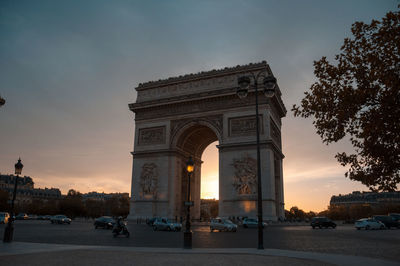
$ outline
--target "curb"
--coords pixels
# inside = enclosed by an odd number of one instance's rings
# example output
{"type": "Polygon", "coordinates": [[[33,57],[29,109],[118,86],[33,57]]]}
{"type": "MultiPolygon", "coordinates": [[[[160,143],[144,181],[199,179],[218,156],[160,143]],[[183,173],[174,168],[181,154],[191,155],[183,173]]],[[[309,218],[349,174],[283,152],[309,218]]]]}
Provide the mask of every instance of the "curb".
{"type": "Polygon", "coordinates": [[[108,246],[73,245],[52,244],[17,242],[5,243],[0,244],[0,256],[27,254],[46,252],[68,251],[75,250],[84,250],[101,251],[105,250],[110,251],[120,251],[144,253],[169,254],[224,254],[268,256],[292,258],[297,259],[304,259],[339,265],[350,266],[363,265],[391,266],[400,265],[400,263],[380,259],[356,256],[325,253],[310,252],[275,249],[266,249],[262,250],[241,248],[225,249],[211,249],[197,248],[193,249],[167,248],[132,247],[108,246]]]}

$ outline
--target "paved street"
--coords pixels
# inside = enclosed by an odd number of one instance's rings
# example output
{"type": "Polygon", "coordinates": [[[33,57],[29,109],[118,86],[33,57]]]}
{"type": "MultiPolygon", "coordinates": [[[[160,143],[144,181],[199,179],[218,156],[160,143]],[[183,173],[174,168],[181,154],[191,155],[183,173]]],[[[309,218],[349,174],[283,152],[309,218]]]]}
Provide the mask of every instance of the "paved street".
{"type": "MultiPolygon", "coordinates": [[[[399,262],[400,238],[400,230],[396,229],[388,230],[364,231],[356,231],[352,225],[346,225],[331,229],[312,229],[308,226],[269,226],[264,231],[264,244],[266,249],[279,249],[351,255],[385,259],[399,262]]],[[[95,230],[91,221],[73,221],[71,225],[54,225],[47,221],[16,221],[15,227],[14,240],[18,242],[25,242],[104,246],[121,246],[148,247],[181,248],[183,244],[183,232],[166,232],[154,231],[146,225],[129,224],[130,238],[121,237],[113,238],[110,230],[100,229],[95,230]]],[[[257,230],[240,228],[237,233],[221,232],[210,232],[208,226],[194,226],[193,243],[194,248],[255,248],[257,244],[257,230]]],[[[0,225],[1,238],[2,239],[5,225],[0,225]]]]}

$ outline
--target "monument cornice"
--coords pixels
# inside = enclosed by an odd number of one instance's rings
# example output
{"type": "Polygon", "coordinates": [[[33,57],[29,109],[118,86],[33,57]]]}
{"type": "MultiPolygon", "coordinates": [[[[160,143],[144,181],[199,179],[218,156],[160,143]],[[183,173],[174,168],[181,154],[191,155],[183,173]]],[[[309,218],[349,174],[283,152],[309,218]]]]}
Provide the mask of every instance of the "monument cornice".
{"type": "MultiPolygon", "coordinates": [[[[171,98],[169,99],[155,101],[143,103],[138,103],[130,104],[129,107],[132,112],[136,113],[136,121],[146,120],[155,117],[159,118],[184,114],[189,114],[192,112],[200,112],[198,111],[206,112],[216,110],[226,110],[234,108],[247,106],[254,106],[254,92],[250,91],[249,97],[240,100],[237,96],[234,88],[221,90],[224,92],[213,94],[200,93],[199,95],[189,95],[171,98]]],[[[271,100],[264,97],[259,99],[260,108],[263,105],[273,105],[278,112],[280,117],[284,117],[286,113],[286,109],[281,109],[282,106],[279,105],[279,100],[271,100]]]]}
{"type": "Polygon", "coordinates": [[[191,154],[184,151],[178,148],[174,149],[158,149],[148,150],[136,151],[130,152],[133,157],[142,157],[167,156],[174,156],[178,155],[183,157],[185,158],[190,156],[191,154]]]}
{"type": "Polygon", "coordinates": [[[270,69],[266,61],[255,63],[251,63],[244,65],[238,65],[234,67],[226,67],[222,69],[216,69],[209,71],[204,71],[194,74],[193,73],[179,76],[177,77],[172,77],[165,79],[161,79],[157,81],[149,81],[144,83],[140,83],[136,89],[138,91],[159,87],[176,84],[178,83],[194,81],[204,79],[229,75],[246,71],[254,71],[259,70],[265,68],[267,68],[270,73],[270,69]]]}
{"type": "MultiPolygon", "coordinates": [[[[251,141],[253,142],[243,142],[239,143],[223,144],[217,145],[217,147],[221,153],[222,152],[229,150],[237,150],[241,148],[246,149],[250,146],[252,146],[256,147],[257,145],[256,141],[251,141]]],[[[270,140],[266,140],[264,141],[260,141],[261,148],[263,146],[270,148],[281,157],[281,159],[285,158],[284,154],[283,154],[281,149],[274,141],[270,140]]]]}
{"type": "MultiPolygon", "coordinates": [[[[249,201],[253,201],[257,202],[257,198],[255,197],[251,197],[245,198],[245,197],[242,199],[226,199],[221,201],[226,202],[236,202],[249,201]]],[[[263,198],[262,201],[269,202],[275,202],[275,200],[270,198],[263,198]]]]}
{"type": "Polygon", "coordinates": [[[192,101],[194,100],[199,101],[204,100],[209,98],[229,96],[232,95],[236,95],[236,88],[224,88],[226,89],[215,90],[213,91],[201,92],[193,94],[185,95],[174,97],[153,100],[142,102],[129,104],[129,109],[134,112],[139,109],[146,108],[151,108],[166,105],[174,104],[178,104],[183,102],[192,101]]]}

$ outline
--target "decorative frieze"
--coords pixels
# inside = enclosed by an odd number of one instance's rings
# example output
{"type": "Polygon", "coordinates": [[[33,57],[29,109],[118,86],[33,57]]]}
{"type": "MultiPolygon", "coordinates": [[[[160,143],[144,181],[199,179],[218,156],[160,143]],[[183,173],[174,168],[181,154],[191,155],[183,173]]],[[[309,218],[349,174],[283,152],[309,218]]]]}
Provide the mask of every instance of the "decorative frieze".
{"type": "MultiPolygon", "coordinates": [[[[230,118],[228,124],[229,122],[229,136],[235,137],[236,136],[251,136],[256,134],[256,120],[254,116],[242,116],[244,117],[240,117],[230,118]]],[[[259,115],[259,123],[260,133],[262,134],[263,130],[262,117],[262,115],[259,115]]]]}
{"type": "Polygon", "coordinates": [[[237,87],[237,76],[246,74],[249,71],[254,71],[267,70],[271,74],[269,67],[265,61],[257,63],[252,63],[245,65],[239,65],[235,67],[227,67],[223,69],[207,71],[194,74],[189,74],[177,77],[171,77],[167,79],[155,81],[152,81],[140,84],[136,89],[138,92],[137,102],[141,102],[146,101],[190,93],[214,90],[223,87],[237,87]]]}
{"type": "Polygon", "coordinates": [[[137,102],[149,101],[150,100],[161,99],[167,97],[179,96],[183,94],[188,94],[197,93],[203,91],[207,91],[214,90],[222,88],[228,88],[237,86],[237,79],[236,75],[229,75],[231,76],[214,77],[206,79],[200,80],[191,81],[183,83],[167,85],[160,87],[153,88],[145,90],[139,90],[138,95],[137,102]]]}
{"type": "Polygon", "coordinates": [[[255,159],[251,157],[246,153],[245,156],[239,159],[233,159],[233,165],[235,169],[235,174],[234,178],[233,185],[238,195],[253,195],[257,193],[257,182],[256,175],[257,163],[255,159]]]}
{"type": "Polygon", "coordinates": [[[165,144],[166,140],[166,129],[165,125],[160,127],[144,128],[139,129],[138,145],[148,145],[161,144],[165,144]]]}

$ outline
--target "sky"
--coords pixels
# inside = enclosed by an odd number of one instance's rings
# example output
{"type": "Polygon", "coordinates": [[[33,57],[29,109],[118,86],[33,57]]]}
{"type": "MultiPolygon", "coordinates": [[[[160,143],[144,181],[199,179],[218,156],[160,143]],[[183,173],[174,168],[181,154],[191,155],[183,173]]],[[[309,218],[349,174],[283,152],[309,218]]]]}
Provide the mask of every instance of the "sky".
{"type": "MultiPolygon", "coordinates": [[[[351,36],[350,25],[356,21],[369,22],[373,19],[381,19],[389,10],[396,10],[400,2],[395,0],[288,1],[222,0],[206,1],[177,0],[165,1],[117,1],[95,0],[45,1],[1,0],[0,5],[0,95],[6,99],[6,104],[0,108],[0,174],[13,173],[15,163],[20,156],[24,165],[23,174],[33,177],[36,187],[58,187],[64,194],[71,188],[79,191],[130,192],[134,125],[134,116],[127,106],[136,100],[135,87],[142,82],[266,60],[277,78],[288,113],[284,119],[282,129],[285,207],[297,206],[304,210],[320,211],[326,208],[332,195],[344,194],[367,188],[344,177],[345,169],[338,164],[334,156],[338,152],[352,150],[347,140],[328,146],[324,145],[312,125],[312,119],[295,118],[290,110],[293,104],[298,104],[315,79],[313,72],[313,61],[325,56],[331,61],[339,51],[344,38],[351,36]]],[[[217,143],[212,143],[203,154],[202,183],[202,197],[209,198],[217,197],[218,186],[217,143]]]]}

